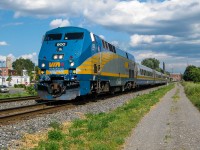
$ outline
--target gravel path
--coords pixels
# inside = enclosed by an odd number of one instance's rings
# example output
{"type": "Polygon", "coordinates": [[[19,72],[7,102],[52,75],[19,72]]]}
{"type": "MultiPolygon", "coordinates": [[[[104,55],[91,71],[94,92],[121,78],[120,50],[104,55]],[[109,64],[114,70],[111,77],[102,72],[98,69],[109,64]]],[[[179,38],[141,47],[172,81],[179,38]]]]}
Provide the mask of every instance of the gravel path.
{"type": "Polygon", "coordinates": [[[12,125],[2,126],[0,128],[0,149],[5,148],[9,145],[10,149],[18,149],[19,145],[18,144],[16,145],[14,141],[19,139],[23,137],[24,133],[33,133],[42,131],[48,128],[49,123],[53,121],[61,122],[70,121],[77,118],[81,117],[80,114],[90,113],[94,113],[107,112],[116,108],[122,105],[131,99],[140,94],[148,93],[151,91],[158,89],[160,87],[154,87],[156,88],[147,89],[142,91],[129,93],[130,94],[123,94],[123,95],[103,100],[99,100],[99,101],[78,106],[77,107],[72,109],[68,109],[64,111],[61,111],[56,113],[44,115],[40,117],[36,117],[36,118],[24,121],[22,121],[12,125]]]}
{"type": "Polygon", "coordinates": [[[127,139],[124,150],[200,150],[200,113],[192,104],[187,98],[184,92],[183,87],[178,83],[175,88],[166,94],[162,99],[160,103],[159,103],[147,114],[133,131],[132,135],[127,139]],[[176,99],[172,98],[176,93],[180,97],[176,99]]]}

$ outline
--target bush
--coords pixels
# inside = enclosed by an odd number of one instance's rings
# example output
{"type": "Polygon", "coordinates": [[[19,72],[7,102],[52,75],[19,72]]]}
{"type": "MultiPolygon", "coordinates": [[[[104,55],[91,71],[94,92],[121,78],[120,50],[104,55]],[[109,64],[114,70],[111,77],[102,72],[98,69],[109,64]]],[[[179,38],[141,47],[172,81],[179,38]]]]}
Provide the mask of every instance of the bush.
{"type": "Polygon", "coordinates": [[[192,66],[188,66],[185,71],[183,77],[184,80],[187,81],[200,82],[200,67],[192,66]]]}
{"type": "Polygon", "coordinates": [[[26,86],[23,84],[14,84],[14,88],[22,88],[26,89],[26,86]]]}
{"type": "Polygon", "coordinates": [[[26,89],[27,93],[29,93],[31,95],[37,95],[37,93],[34,87],[34,85],[29,85],[31,86],[27,86],[26,89]]]}

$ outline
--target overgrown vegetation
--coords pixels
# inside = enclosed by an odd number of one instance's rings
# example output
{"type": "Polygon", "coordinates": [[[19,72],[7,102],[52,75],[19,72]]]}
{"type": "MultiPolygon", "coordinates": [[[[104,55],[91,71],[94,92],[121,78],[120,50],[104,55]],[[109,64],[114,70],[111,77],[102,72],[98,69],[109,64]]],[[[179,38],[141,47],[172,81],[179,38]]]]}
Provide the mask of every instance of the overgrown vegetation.
{"type": "Polygon", "coordinates": [[[34,85],[25,86],[24,84],[15,84],[14,87],[17,88],[24,88],[29,95],[34,95],[32,96],[37,95],[37,91],[35,89],[34,85]]]}
{"type": "Polygon", "coordinates": [[[185,82],[183,83],[185,90],[185,92],[187,96],[196,107],[200,110],[200,83],[185,82]]]}
{"type": "MultiPolygon", "coordinates": [[[[30,86],[25,87],[27,86],[21,86],[23,87],[25,91],[14,93],[13,94],[9,93],[0,93],[0,99],[10,98],[21,97],[32,96],[36,96],[37,95],[37,91],[35,90],[34,85],[30,85],[30,86]]],[[[19,87],[21,87],[20,85],[19,87]]]]}
{"type": "Polygon", "coordinates": [[[31,96],[29,93],[25,92],[21,92],[19,93],[12,94],[8,93],[0,93],[0,100],[5,98],[9,98],[20,97],[31,96]]]}
{"type": "Polygon", "coordinates": [[[30,85],[25,88],[25,89],[27,93],[34,96],[35,95],[37,95],[37,91],[35,89],[34,85],[30,85]]]}
{"type": "Polygon", "coordinates": [[[37,150],[41,150],[45,149],[52,150],[64,149],[62,150],[72,149],[76,149],[81,150],[85,149],[100,150],[112,150],[121,149],[122,144],[125,142],[125,138],[129,135],[131,131],[138,123],[145,114],[150,110],[151,106],[155,105],[164,94],[175,86],[171,84],[170,85],[159,89],[155,91],[135,98],[126,104],[120,107],[115,110],[108,113],[92,114],[87,114],[85,120],[78,119],[74,120],[72,124],[68,129],[60,127],[58,123],[53,122],[50,126],[54,129],[48,132],[48,139],[44,141],[39,142],[39,146],[34,149],[37,150]]]}

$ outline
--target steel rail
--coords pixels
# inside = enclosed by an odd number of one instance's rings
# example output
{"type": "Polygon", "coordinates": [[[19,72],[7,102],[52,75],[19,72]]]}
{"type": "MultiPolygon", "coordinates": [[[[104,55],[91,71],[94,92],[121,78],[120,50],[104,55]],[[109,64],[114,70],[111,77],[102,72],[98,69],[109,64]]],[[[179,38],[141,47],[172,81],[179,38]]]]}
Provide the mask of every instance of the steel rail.
{"type": "MultiPolygon", "coordinates": [[[[69,104],[58,105],[46,106],[48,105],[44,106],[47,103],[41,103],[43,104],[38,104],[38,108],[34,108],[34,106],[29,106],[29,110],[27,111],[23,111],[19,112],[18,110],[18,112],[6,115],[5,114],[6,110],[4,110],[4,115],[0,116],[0,126],[3,125],[9,124],[15,122],[19,120],[22,120],[26,118],[30,118],[31,116],[35,116],[33,117],[40,115],[38,114],[43,114],[43,115],[48,113],[49,112],[55,112],[55,110],[61,110],[61,107],[65,107],[65,108],[67,107],[68,108],[73,106],[69,104]],[[33,109],[30,108],[32,107],[33,109]]],[[[10,110],[6,109],[9,111],[13,112],[12,111],[10,108],[10,110]]],[[[23,108],[21,109],[28,110],[24,108],[23,108]]],[[[13,110],[15,109],[13,108],[12,108],[13,110]]],[[[0,113],[1,115],[1,110],[0,113]]]]}
{"type": "Polygon", "coordinates": [[[14,114],[18,112],[24,111],[28,109],[30,110],[31,109],[44,108],[48,102],[45,103],[35,104],[24,106],[15,107],[11,108],[3,109],[0,110],[0,117],[4,115],[2,114],[7,114],[5,115],[12,113],[10,114],[14,114]]]}
{"type": "Polygon", "coordinates": [[[12,98],[0,99],[0,104],[3,103],[16,102],[20,101],[33,100],[39,100],[39,97],[35,96],[29,96],[25,97],[18,97],[12,98]]]}

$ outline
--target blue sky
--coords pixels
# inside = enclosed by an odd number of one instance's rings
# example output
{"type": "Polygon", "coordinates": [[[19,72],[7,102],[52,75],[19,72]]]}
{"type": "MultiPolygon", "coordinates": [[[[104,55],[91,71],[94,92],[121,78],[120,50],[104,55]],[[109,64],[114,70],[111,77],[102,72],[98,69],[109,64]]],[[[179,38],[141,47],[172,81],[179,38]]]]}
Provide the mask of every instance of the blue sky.
{"type": "Polygon", "coordinates": [[[184,72],[186,66],[189,64],[200,66],[200,4],[199,0],[169,0],[165,1],[149,0],[139,0],[141,1],[133,0],[83,0],[59,0],[61,1],[53,0],[0,0],[0,60],[5,60],[6,56],[10,56],[14,59],[21,57],[30,59],[37,64],[37,56],[40,49],[42,38],[46,31],[59,26],[77,26],[86,28],[94,33],[103,37],[108,41],[133,54],[138,62],[146,58],[151,57],[158,59],[162,63],[164,60],[168,71],[179,72],[184,72]]]}

